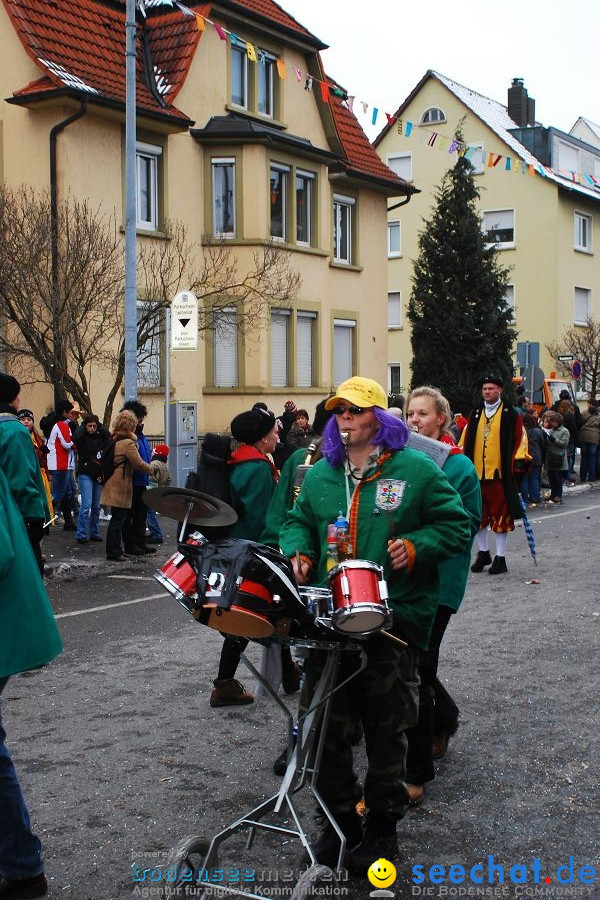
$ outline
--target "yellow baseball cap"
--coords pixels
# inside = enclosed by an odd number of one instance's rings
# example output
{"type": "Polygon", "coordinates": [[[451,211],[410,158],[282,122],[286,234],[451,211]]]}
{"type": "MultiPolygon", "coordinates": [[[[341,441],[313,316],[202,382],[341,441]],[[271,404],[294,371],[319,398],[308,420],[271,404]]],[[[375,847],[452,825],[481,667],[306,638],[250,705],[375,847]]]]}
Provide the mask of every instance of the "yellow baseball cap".
{"type": "Polygon", "coordinates": [[[325,410],[331,410],[342,401],[364,408],[376,406],[384,409],[388,409],[388,401],[386,393],[379,383],[371,379],[358,376],[354,376],[340,384],[336,391],[335,396],[328,399],[325,405],[325,410]]]}

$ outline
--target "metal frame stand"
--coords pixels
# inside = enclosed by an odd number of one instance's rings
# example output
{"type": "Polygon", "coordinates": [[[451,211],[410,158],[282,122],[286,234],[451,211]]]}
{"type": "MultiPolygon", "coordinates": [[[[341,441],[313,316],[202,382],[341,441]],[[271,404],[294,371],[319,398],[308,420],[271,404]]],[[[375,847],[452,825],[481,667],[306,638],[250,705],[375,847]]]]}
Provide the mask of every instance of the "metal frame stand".
{"type": "MultiPolygon", "coordinates": [[[[302,821],[302,815],[292,796],[306,785],[341,840],[337,868],[342,866],[346,848],[346,840],[316,786],[333,695],[359,674],[366,667],[366,655],[358,643],[343,643],[312,640],[296,640],[293,645],[327,651],[325,663],[314,692],[310,708],[298,721],[298,732],[295,747],[293,743],[294,717],[270,685],[244,654],[240,657],[288,718],[288,765],[277,793],[230,824],[212,838],[201,867],[194,881],[185,882],[197,888],[204,888],[204,896],[208,897],[217,892],[221,895],[239,896],[239,887],[213,884],[203,880],[204,873],[216,867],[219,847],[232,836],[245,828],[251,829],[246,846],[251,849],[257,829],[299,838],[311,861],[312,866],[317,866],[317,861],[302,821]],[[336,687],[336,680],[343,652],[360,652],[360,667],[336,687]],[[269,811],[282,816],[289,814],[294,819],[295,828],[271,824],[261,820],[269,811]]],[[[248,892],[245,885],[243,892],[244,899],[264,900],[264,895],[248,892]]]]}

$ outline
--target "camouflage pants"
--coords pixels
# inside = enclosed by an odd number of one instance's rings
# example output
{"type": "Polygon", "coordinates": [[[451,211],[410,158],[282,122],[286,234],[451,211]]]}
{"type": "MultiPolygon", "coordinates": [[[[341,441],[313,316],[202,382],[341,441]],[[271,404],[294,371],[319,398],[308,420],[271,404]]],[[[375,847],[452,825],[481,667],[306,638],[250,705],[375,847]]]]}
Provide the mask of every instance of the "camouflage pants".
{"type": "MultiPolygon", "coordinates": [[[[406,729],[416,723],[418,715],[418,651],[409,645],[405,650],[381,635],[374,635],[362,644],[368,656],[366,668],[333,697],[317,785],[319,791],[333,815],[350,812],[364,793],[367,810],[371,813],[399,820],[406,813],[408,798],[404,785],[407,749],[406,729]],[[361,729],[364,735],[368,764],[363,790],[353,768],[353,746],[360,737],[361,729]]],[[[300,706],[305,710],[324,664],[323,651],[312,651],[305,664],[305,682],[300,706]]],[[[359,653],[343,652],[337,683],[341,682],[360,667],[359,653]]]]}

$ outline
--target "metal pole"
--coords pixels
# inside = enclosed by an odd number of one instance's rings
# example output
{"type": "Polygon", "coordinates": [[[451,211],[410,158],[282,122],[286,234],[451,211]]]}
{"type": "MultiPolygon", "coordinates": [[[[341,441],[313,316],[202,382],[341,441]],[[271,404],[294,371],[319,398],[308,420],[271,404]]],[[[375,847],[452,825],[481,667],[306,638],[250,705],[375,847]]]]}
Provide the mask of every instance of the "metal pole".
{"type": "Polygon", "coordinates": [[[164,441],[165,445],[170,446],[169,415],[170,393],[170,373],[171,367],[170,362],[171,346],[171,311],[167,306],[165,318],[165,398],[164,421],[164,441]]]}
{"type": "Polygon", "coordinates": [[[126,0],[126,129],[125,152],[126,163],[125,178],[126,189],[125,216],[125,290],[124,313],[125,336],[124,347],[124,380],[125,400],[137,398],[137,294],[136,271],[136,89],[136,27],[135,0],[126,0]]]}

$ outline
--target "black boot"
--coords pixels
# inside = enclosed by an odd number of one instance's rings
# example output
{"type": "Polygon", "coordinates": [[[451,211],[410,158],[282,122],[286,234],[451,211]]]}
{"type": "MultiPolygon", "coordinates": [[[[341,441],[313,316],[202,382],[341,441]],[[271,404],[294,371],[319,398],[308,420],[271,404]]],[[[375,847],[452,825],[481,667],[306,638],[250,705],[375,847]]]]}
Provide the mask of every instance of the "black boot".
{"type": "Polygon", "coordinates": [[[73,519],[73,501],[69,498],[63,498],[60,503],[60,507],[64,520],[64,524],[63,529],[69,531],[76,531],[76,525],[73,519]]]}
{"type": "Polygon", "coordinates": [[[477,573],[482,571],[486,566],[491,564],[492,560],[489,551],[479,551],[475,560],[470,569],[472,573],[477,573]]]}
{"type": "MultiPolygon", "coordinates": [[[[327,820],[312,848],[318,863],[333,868],[337,867],[341,845],[339,836],[327,818],[327,820]]],[[[346,853],[359,845],[362,838],[361,817],[354,811],[342,814],[338,813],[334,816],[340,829],[346,838],[346,853]]],[[[373,857],[370,861],[369,866],[377,857],[373,857]]]]}
{"type": "Polygon", "coordinates": [[[380,859],[384,859],[391,862],[399,858],[400,853],[398,844],[395,821],[369,814],[367,820],[363,840],[357,848],[352,851],[349,862],[349,867],[355,874],[366,875],[373,862],[380,859]]]}
{"type": "Polygon", "coordinates": [[[504,556],[495,556],[492,564],[489,570],[488,569],[488,574],[496,575],[495,574],[507,573],[507,568],[506,561],[504,556]]]}

